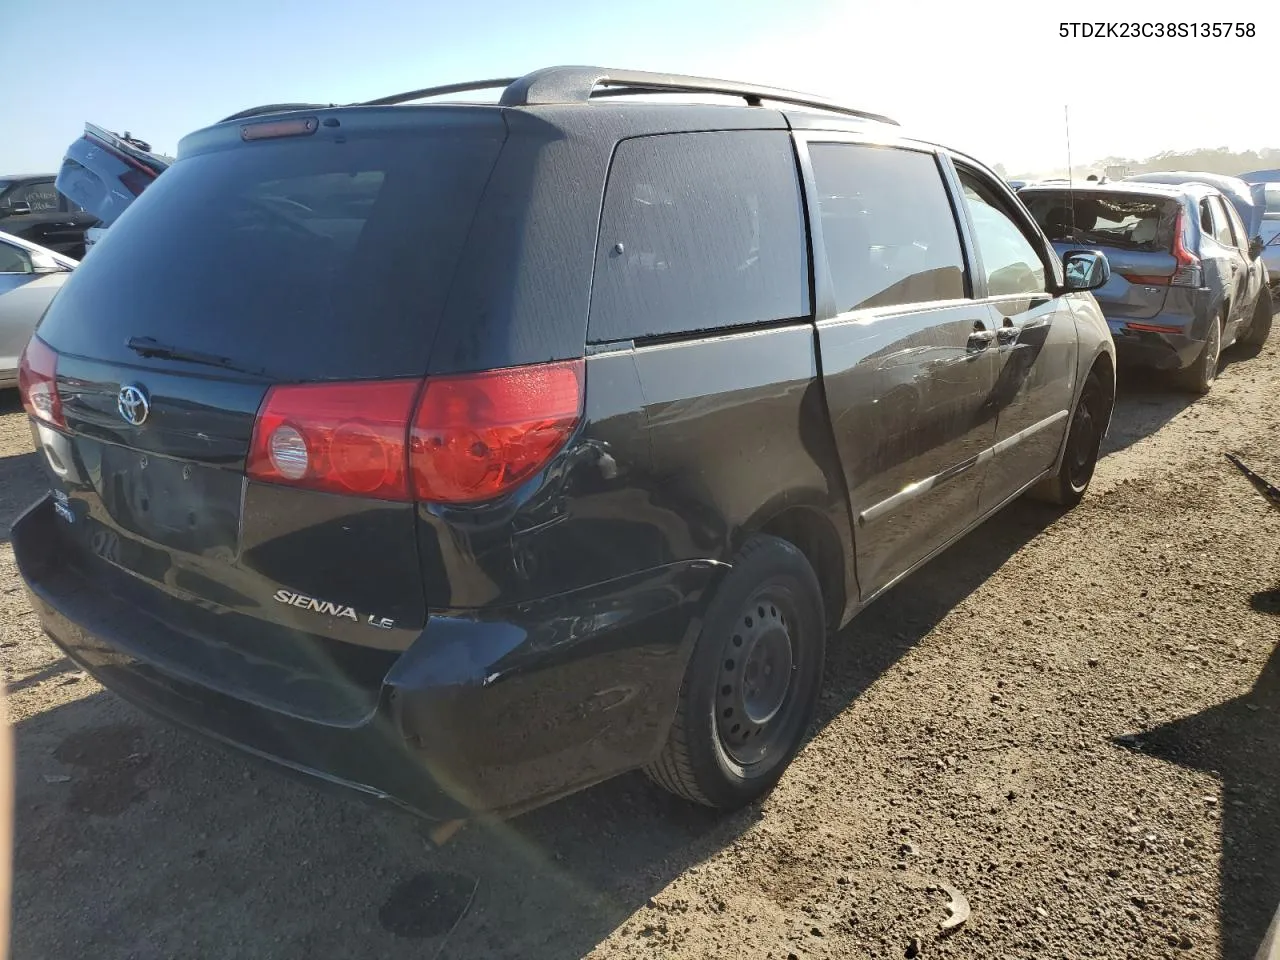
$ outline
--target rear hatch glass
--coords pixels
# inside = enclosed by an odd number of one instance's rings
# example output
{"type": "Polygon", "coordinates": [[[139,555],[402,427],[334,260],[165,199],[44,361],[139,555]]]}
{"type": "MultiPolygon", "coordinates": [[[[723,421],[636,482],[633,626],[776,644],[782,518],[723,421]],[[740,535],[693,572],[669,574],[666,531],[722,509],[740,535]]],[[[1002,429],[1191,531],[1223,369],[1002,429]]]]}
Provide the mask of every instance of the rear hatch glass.
{"type": "Polygon", "coordinates": [[[501,141],[501,121],[477,133],[435,123],[360,132],[358,123],[344,116],[341,128],[323,127],[311,136],[241,143],[238,126],[229,123],[222,142],[178,160],[140,196],[102,238],[41,326],[40,336],[56,349],[108,361],[135,363],[138,358],[125,344],[139,336],[234,360],[288,380],[385,377],[423,374],[436,323],[469,225],[501,141]]]}
{"type": "Polygon", "coordinates": [[[1120,192],[1060,190],[1024,190],[1019,194],[1059,253],[1076,248],[1099,248],[1108,256],[1113,278],[1094,294],[1109,316],[1146,320],[1158,314],[1164,306],[1170,280],[1178,264],[1172,252],[1179,204],[1176,198],[1120,192]]]}

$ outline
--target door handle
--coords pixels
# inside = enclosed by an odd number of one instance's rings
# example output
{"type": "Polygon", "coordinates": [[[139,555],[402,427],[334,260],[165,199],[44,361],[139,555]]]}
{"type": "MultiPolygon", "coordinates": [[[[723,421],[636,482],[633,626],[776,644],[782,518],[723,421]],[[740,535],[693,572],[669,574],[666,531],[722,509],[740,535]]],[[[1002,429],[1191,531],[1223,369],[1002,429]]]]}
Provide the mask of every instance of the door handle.
{"type": "Polygon", "coordinates": [[[997,336],[994,332],[986,330],[976,330],[969,335],[967,345],[970,350],[981,350],[987,348],[997,336]]]}
{"type": "Polygon", "coordinates": [[[1001,328],[997,331],[996,338],[1000,345],[1010,345],[1016,341],[1020,332],[1020,328],[1013,326],[1006,326],[1001,328]]]}

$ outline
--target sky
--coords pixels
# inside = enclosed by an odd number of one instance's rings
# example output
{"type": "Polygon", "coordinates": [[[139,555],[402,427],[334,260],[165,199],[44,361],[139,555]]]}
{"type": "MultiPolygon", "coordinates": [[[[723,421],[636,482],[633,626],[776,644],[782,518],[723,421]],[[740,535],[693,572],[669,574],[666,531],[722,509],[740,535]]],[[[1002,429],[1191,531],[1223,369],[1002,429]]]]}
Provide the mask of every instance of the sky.
{"type": "Polygon", "coordinates": [[[433,84],[519,74],[550,64],[575,63],[698,74],[799,89],[893,116],[913,135],[951,146],[1015,173],[1066,167],[1065,107],[1069,106],[1071,151],[1075,165],[1113,155],[1140,159],[1167,149],[1280,147],[1273,52],[1280,41],[1280,3],[1243,0],[1219,7],[1194,0],[1073,5],[977,0],[963,2],[787,0],[577,2],[513,0],[228,0],[127,6],[83,0],[38,4],[14,0],[4,14],[6,95],[0,105],[0,174],[54,171],[86,121],[138,137],[171,154],[183,135],[248,106],[278,101],[350,102],[433,84]],[[1061,18],[1175,22],[1204,21],[1209,6],[1255,27],[1253,39],[1065,39],[1058,36],[1061,18]]]}

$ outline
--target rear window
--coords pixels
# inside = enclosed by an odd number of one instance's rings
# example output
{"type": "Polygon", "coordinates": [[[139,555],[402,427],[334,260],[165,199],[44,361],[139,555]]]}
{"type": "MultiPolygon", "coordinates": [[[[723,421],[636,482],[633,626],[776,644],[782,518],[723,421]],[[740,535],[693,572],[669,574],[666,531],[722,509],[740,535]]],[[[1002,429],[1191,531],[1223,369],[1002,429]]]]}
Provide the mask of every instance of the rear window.
{"type": "Polygon", "coordinates": [[[1019,195],[1051,241],[1086,243],[1148,252],[1171,251],[1178,204],[1174,198],[1136,196],[1125,193],[1080,192],[1073,195],[1068,191],[1024,191],[1019,195]]]}
{"type": "Polygon", "coordinates": [[[116,362],[139,362],[124,345],[131,337],[152,337],[166,344],[228,358],[290,380],[412,376],[426,372],[432,339],[475,209],[500,146],[500,132],[426,127],[364,137],[344,129],[344,136],[264,142],[201,153],[179,161],[158,178],[104,235],[45,317],[39,334],[56,349],[116,362]]]}
{"type": "Polygon", "coordinates": [[[800,194],[791,139],[785,131],[695,133],[636,138],[618,144],[606,191],[590,307],[589,338],[596,342],[661,336],[800,317],[809,314],[808,273],[800,194]]]}

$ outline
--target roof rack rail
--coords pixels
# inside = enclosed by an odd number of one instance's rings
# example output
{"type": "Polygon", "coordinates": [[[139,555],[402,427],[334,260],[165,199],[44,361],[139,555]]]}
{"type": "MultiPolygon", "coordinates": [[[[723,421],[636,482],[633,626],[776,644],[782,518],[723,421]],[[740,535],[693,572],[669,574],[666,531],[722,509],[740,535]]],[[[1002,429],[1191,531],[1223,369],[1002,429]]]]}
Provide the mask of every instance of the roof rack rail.
{"type": "Polygon", "coordinates": [[[886,116],[846,106],[824,98],[791,90],[701,77],[627,70],[614,70],[589,66],[559,66],[537,70],[510,83],[503,92],[500,103],[506,106],[522,106],[548,104],[584,103],[595,97],[663,93],[685,93],[718,94],[741,97],[752,107],[767,101],[803,106],[898,126],[898,122],[886,116]]]}
{"type": "Polygon", "coordinates": [[[501,78],[497,79],[464,82],[430,87],[398,94],[391,95],[361,103],[362,106],[373,106],[392,105],[419,99],[456,93],[509,87],[518,78],[501,78]]]}
{"type": "Polygon", "coordinates": [[[684,75],[608,69],[590,66],[558,66],[538,70],[518,78],[502,78],[441,85],[387,96],[363,102],[363,106],[390,105],[454,93],[503,88],[500,105],[517,106],[581,103],[601,97],[672,93],[718,94],[741,97],[751,106],[760,106],[763,100],[808,107],[897,126],[898,122],[886,116],[846,106],[821,97],[785,89],[684,75]]]}
{"type": "Polygon", "coordinates": [[[278,104],[269,104],[248,108],[224,118],[218,122],[222,123],[246,119],[266,114],[302,110],[321,109],[334,104],[298,103],[282,103],[278,104]]]}

